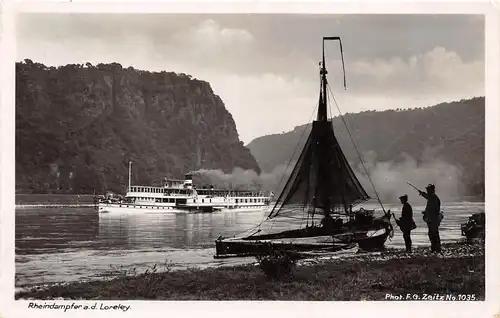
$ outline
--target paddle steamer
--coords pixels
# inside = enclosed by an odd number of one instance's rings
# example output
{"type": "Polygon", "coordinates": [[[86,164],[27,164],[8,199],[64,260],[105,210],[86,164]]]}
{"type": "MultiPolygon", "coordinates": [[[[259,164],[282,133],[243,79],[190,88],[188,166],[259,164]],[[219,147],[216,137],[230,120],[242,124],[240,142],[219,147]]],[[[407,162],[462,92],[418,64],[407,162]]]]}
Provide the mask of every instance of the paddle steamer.
{"type": "Polygon", "coordinates": [[[269,196],[265,196],[263,192],[255,191],[233,190],[216,189],[212,186],[198,189],[193,184],[193,172],[187,173],[184,180],[178,180],[166,179],[161,186],[141,186],[131,185],[131,162],[129,165],[129,185],[124,197],[109,194],[96,199],[96,201],[99,213],[129,212],[134,213],[169,212],[210,212],[219,211],[223,209],[233,209],[260,210],[269,206],[273,193],[271,192],[269,196]]]}

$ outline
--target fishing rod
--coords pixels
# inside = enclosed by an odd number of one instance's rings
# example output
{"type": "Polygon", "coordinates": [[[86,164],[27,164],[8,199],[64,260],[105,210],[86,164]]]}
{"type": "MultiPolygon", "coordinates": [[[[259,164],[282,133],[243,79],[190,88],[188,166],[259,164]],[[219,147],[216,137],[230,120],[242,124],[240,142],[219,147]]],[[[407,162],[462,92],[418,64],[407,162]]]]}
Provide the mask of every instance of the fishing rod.
{"type": "Polygon", "coordinates": [[[422,191],[415,186],[408,182],[405,182],[412,187],[420,193],[420,192],[424,192],[422,191]]]}

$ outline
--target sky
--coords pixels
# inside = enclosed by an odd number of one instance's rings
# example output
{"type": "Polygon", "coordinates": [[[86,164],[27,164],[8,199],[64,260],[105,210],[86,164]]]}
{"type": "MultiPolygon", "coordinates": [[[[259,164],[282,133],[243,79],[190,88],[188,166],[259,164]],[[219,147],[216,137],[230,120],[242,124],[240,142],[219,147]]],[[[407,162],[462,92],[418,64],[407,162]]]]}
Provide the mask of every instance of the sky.
{"type": "MultiPolygon", "coordinates": [[[[235,120],[240,139],[246,144],[260,136],[287,131],[312,120],[319,94],[319,65],[323,36],[340,36],[342,41],[348,90],[343,89],[343,76],[338,42],[326,43],[326,62],[330,87],[342,113],[355,113],[367,110],[403,109],[430,106],[443,102],[485,95],[484,17],[476,15],[322,15],[234,14],[223,15],[177,14],[89,14],[63,13],[19,13],[17,24],[17,61],[28,59],[53,66],[89,62],[93,64],[116,62],[123,66],[152,71],[163,70],[189,74],[195,78],[209,82],[215,93],[220,96],[235,120]]],[[[340,113],[332,102],[331,114],[335,116],[340,113]]]]}

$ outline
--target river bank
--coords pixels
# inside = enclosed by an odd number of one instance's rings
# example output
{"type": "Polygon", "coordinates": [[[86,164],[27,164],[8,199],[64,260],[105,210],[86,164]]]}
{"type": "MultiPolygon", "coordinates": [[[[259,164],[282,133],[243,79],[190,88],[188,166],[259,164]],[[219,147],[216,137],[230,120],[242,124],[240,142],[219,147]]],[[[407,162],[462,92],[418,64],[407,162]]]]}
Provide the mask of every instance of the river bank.
{"type": "Polygon", "coordinates": [[[410,255],[398,250],[387,250],[383,252],[366,254],[361,253],[353,256],[339,259],[307,261],[301,263],[294,269],[293,276],[277,280],[268,278],[258,266],[253,265],[172,271],[167,266],[156,266],[145,273],[125,273],[117,277],[103,281],[77,282],[61,285],[55,285],[42,289],[34,288],[16,293],[15,299],[74,299],[125,300],[148,299],[177,300],[384,300],[388,297],[415,297],[426,295],[452,295],[457,300],[465,300],[458,297],[468,297],[472,300],[484,300],[485,288],[485,270],[484,243],[456,242],[443,245],[443,254],[431,254],[428,247],[419,247],[410,255]]]}
{"type": "Polygon", "coordinates": [[[25,194],[17,193],[15,196],[15,201],[16,207],[34,206],[43,207],[78,206],[89,205],[89,206],[94,204],[94,196],[91,194],[25,194]]]}

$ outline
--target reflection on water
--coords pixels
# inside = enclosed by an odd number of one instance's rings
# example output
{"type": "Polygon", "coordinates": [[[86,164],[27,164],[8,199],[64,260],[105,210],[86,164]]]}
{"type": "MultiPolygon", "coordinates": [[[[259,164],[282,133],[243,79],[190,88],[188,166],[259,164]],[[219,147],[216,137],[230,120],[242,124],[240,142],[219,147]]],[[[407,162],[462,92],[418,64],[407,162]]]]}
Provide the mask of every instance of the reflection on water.
{"type": "MultiPolygon", "coordinates": [[[[142,269],[155,263],[162,263],[167,259],[176,268],[213,266],[248,262],[254,259],[237,259],[213,260],[215,241],[219,235],[230,236],[240,233],[260,223],[267,215],[267,211],[228,211],[216,213],[177,213],[130,215],[97,214],[93,208],[32,208],[30,209],[16,209],[16,284],[20,285],[46,282],[65,281],[98,277],[110,271],[113,266],[142,269]]],[[[464,222],[473,213],[484,211],[484,203],[462,203],[444,205],[442,209],[445,215],[441,228],[441,236],[443,241],[460,238],[460,223],[464,222]]],[[[428,244],[427,229],[421,217],[422,206],[414,206],[414,217],[418,227],[412,234],[412,239],[415,245],[428,244]]],[[[266,231],[272,227],[273,231],[300,226],[302,220],[273,221],[262,224],[262,230],[266,231]]],[[[404,242],[400,231],[396,228],[395,235],[386,245],[390,247],[404,247],[404,242]]],[[[386,206],[391,209],[399,218],[400,206],[386,206]]]]}
{"type": "Polygon", "coordinates": [[[95,240],[98,235],[99,227],[99,217],[92,209],[84,208],[71,209],[57,208],[35,208],[31,209],[16,209],[16,222],[15,240],[16,254],[26,254],[54,252],[58,252],[62,248],[67,248],[80,245],[85,245],[95,240]]]}
{"type": "Polygon", "coordinates": [[[235,234],[255,225],[260,222],[264,215],[264,211],[248,212],[239,212],[230,211],[222,213],[203,213],[187,214],[183,213],[171,214],[161,214],[123,215],[104,214],[99,217],[99,235],[98,239],[103,248],[137,249],[144,248],[159,248],[167,246],[174,248],[204,248],[214,246],[214,241],[220,234],[235,234]]]}

